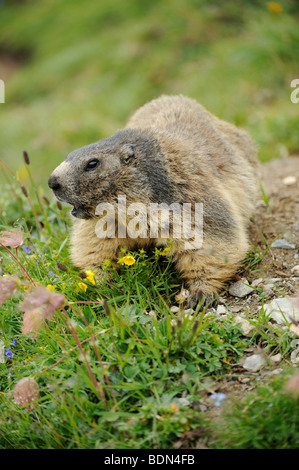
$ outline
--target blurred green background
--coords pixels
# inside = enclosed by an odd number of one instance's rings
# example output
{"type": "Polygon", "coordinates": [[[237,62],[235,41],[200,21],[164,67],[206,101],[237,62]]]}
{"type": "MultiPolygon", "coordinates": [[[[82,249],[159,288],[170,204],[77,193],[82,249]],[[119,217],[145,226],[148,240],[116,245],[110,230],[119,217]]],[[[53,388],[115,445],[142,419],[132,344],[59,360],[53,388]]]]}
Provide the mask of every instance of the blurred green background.
{"type": "MultiPolygon", "coordinates": [[[[146,102],[162,94],[184,94],[196,99],[219,117],[244,127],[249,131],[259,146],[259,154],[262,161],[299,152],[299,104],[293,104],[290,99],[292,79],[299,78],[299,6],[296,0],[273,2],[260,1],[152,0],[104,0],[100,1],[68,0],[0,0],[0,78],[6,82],[6,103],[0,105],[0,130],[1,156],[15,171],[23,165],[22,150],[26,149],[30,155],[32,170],[37,183],[47,192],[46,184],[50,172],[72,150],[110,135],[123,126],[132,112],[146,102]]],[[[25,178],[21,168],[18,176],[25,178]]]]}

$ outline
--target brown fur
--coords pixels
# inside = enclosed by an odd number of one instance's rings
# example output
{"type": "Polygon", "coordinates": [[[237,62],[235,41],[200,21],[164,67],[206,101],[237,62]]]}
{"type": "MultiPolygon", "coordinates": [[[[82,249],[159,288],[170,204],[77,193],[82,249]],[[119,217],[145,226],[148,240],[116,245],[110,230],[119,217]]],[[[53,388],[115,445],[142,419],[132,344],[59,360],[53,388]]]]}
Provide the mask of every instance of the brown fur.
{"type": "Polygon", "coordinates": [[[95,234],[95,226],[98,220],[94,215],[95,206],[100,202],[109,202],[115,205],[117,195],[125,194],[128,202],[137,202],[193,203],[202,202],[204,213],[204,232],[203,244],[200,250],[185,249],[185,239],[173,240],[173,256],[178,270],[187,283],[192,299],[216,295],[234,274],[248,250],[247,224],[253,212],[257,190],[257,168],[256,149],[247,133],[226,122],[219,120],[194,100],[181,96],[162,96],[140,108],[129,120],[125,129],[108,138],[73,152],[66,159],[51,175],[49,183],[58,198],[80,207],[75,214],[82,219],[74,219],[71,240],[71,255],[74,264],[83,269],[99,269],[106,258],[115,262],[120,253],[120,248],[125,246],[129,249],[147,247],[153,242],[156,246],[165,245],[165,239],[159,238],[152,240],[147,238],[131,239],[99,239],[95,234]],[[84,165],[93,158],[100,158],[100,167],[92,172],[85,172],[84,165]]]}

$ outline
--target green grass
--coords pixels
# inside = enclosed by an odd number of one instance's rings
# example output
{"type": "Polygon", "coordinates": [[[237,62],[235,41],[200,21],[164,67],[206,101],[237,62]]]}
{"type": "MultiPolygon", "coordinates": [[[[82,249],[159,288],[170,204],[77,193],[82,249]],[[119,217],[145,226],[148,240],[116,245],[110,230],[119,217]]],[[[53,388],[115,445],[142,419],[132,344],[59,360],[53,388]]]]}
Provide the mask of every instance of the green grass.
{"type": "Polygon", "coordinates": [[[130,0],[125,2],[118,0],[85,3],[81,0],[44,0],[30,2],[14,1],[8,2],[1,8],[0,23],[0,55],[13,57],[19,66],[13,75],[6,80],[6,103],[1,105],[0,126],[1,152],[4,159],[17,169],[21,152],[24,148],[30,153],[38,183],[45,190],[50,171],[72,150],[110,135],[125,124],[127,119],[136,108],[163,93],[172,94],[182,93],[195,98],[218,116],[244,127],[251,133],[259,148],[261,161],[298,151],[299,145],[297,126],[298,106],[290,101],[290,81],[297,77],[298,51],[298,6],[295,0],[284,1],[282,13],[271,12],[264,1],[244,1],[212,2],[203,0],[147,1],[130,0]]]}
{"type": "Polygon", "coordinates": [[[299,436],[298,432],[299,420],[299,397],[294,397],[285,391],[285,387],[287,380],[295,373],[292,371],[288,371],[277,377],[272,377],[266,385],[262,385],[253,393],[248,394],[246,398],[240,401],[235,401],[231,409],[227,409],[220,427],[219,433],[221,436],[214,444],[216,448],[227,447],[233,449],[299,449],[299,436]]]}

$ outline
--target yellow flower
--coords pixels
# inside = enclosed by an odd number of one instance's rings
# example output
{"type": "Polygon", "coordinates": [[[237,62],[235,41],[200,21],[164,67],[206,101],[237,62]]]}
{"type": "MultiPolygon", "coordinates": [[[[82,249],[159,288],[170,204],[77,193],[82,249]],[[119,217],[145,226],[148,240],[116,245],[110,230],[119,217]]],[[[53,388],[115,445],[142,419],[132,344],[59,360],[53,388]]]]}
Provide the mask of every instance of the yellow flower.
{"type": "Polygon", "coordinates": [[[83,290],[85,293],[88,287],[85,283],[81,282],[79,282],[78,285],[82,291],[83,290]]]}
{"type": "Polygon", "coordinates": [[[85,270],[86,276],[87,274],[86,280],[93,284],[94,286],[95,284],[95,275],[92,270],[87,270],[86,272],[85,270]]]}
{"type": "Polygon", "coordinates": [[[279,4],[276,2],[269,2],[268,1],[267,6],[269,10],[270,11],[274,13],[281,13],[283,11],[283,7],[279,4]]]}
{"type": "Polygon", "coordinates": [[[128,255],[124,256],[125,257],[119,259],[118,262],[118,263],[128,265],[126,266],[130,266],[134,264],[136,260],[135,259],[134,257],[130,255],[128,255]]]}
{"type": "Polygon", "coordinates": [[[53,285],[49,284],[48,283],[47,288],[48,290],[53,291],[55,290],[55,287],[53,285]]]}
{"type": "Polygon", "coordinates": [[[107,258],[104,262],[105,267],[106,266],[110,266],[111,265],[111,261],[108,259],[107,258]]]}
{"type": "Polygon", "coordinates": [[[37,356],[35,355],[31,356],[28,356],[25,360],[25,362],[31,361],[30,360],[35,358],[37,356]]]}
{"type": "Polygon", "coordinates": [[[162,256],[167,256],[165,255],[171,251],[172,250],[168,247],[164,248],[164,249],[161,253],[162,256]]]}

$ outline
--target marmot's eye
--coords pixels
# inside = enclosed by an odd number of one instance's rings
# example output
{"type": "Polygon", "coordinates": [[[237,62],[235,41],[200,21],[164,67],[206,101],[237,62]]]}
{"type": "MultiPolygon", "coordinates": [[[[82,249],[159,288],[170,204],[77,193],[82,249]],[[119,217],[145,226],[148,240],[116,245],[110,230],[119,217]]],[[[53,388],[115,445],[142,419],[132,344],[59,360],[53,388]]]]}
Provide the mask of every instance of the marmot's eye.
{"type": "Polygon", "coordinates": [[[92,160],[88,162],[85,168],[85,171],[89,171],[94,169],[98,167],[99,163],[99,160],[95,160],[97,159],[93,160],[92,160]]]}

